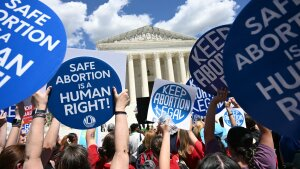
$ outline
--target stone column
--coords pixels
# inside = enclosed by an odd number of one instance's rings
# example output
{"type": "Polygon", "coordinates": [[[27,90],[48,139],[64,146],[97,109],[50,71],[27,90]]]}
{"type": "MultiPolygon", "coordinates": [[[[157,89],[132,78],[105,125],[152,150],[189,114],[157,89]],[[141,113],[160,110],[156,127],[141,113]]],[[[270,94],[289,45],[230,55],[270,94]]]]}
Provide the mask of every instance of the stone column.
{"type": "Polygon", "coordinates": [[[160,58],[159,53],[154,53],[154,58],[155,72],[155,77],[159,79],[162,79],[161,71],[160,58]]]}
{"type": "Polygon", "coordinates": [[[172,53],[167,53],[167,67],[168,77],[170,81],[174,82],[175,80],[174,76],[174,72],[172,71],[174,71],[173,66],[172,57],[172,53]]]}
{"type": "Polygon", "coordinates": [[[181,51],[179,54],[179,59],[180,73],[181,81],[184,85],[186,82],[186,72],[184,59],[184,55],[181,51]]]}
{"type": "Polygon", "coordinates": [[[130,103],[135,103],[136,101],[136,93],[135,80],[134,67],[133,56],[129,54],[128,59],[128,69],[129,81],[129,85],[130,101],[131,99],[130,103]]]}
{"type": "Polygon", "coordinates": [[[142,88],[142,97],[147,97],[149,96],[148,83],[147,70],[146,59],[145,54],[141,54],[140,60],[141,68],[141,76],[142,84],[141,82],[142,86],[141,86],[142,88]]]}

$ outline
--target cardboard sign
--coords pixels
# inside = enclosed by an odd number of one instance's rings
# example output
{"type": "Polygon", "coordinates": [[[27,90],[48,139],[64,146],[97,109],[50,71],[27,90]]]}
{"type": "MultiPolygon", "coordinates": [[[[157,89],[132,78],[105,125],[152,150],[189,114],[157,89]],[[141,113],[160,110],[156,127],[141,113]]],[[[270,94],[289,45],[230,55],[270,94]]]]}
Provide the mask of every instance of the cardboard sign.
{"type": "MultiPolygon", "coordinates": [[[[70,127],[78,129],[83,129],[94,128],[108,121],[114,115],[114,98],[112,88],[116,87],[117,91],[121,93],[122,87],[121,82],[117,73],[110,65],[103,61],[94,57],[77,57],[63,63],[58,72],[48,84],[48,85],[53,87],[49,98],[48,107],[50,112],[62,123],[70,127]]],[[[126,63],[121,67],[126,73],[125,69],[126,63]]],[[[111,58],[114,59],[118,58],[111,58]]]]}
{"type": "MultiPolygon", "coordinates": [[[[237,126],[246,127],[245,115],[243,114],[245,113],[243,109],[241,108],[231,108],[231,111],[236,122],[237,126]]],[[[223,121],[224,127],[227,131],[232,127],[228,113],[225,108],[224,110],[223,121]]]]}
{"type": "MultiPolygon", "coordinates": [[[[195,101],[193,107],[193,117],[198,118],[202,116],[206,116],[207,110],[211,100],[213,99],[213,96],[210,94],[204,91],[200,88],[195,85],[194,83],[194,79],[190,78],[187,82],[186,85],[192,86],[197,88],[197,93],[195,101]],[[195,114],[199,115],[200,116],[195,116],[195,114]]],[[[217,113],[221,112],[224,108],[224,102],[222,102],[217,105],[217,113]]]]}
{"type": "Polygon", "coordinates": [[[231,25],[223,25],[218,27],[217,27],[210,30],[200,37],[195,44],[192,49],[189,58],[189,68],[190,72],[195,84],[205,91],[211,94],[216,95],[217,89],[223,87],[228,87],[224,79],[223,62],[223,49],[225,41],[231,25]]]}
{"type": "Polygon", "coordinates": [[[8,107],[30,96],[49,81],[58,69],[65,55],[66,47],[66,34],[62,23],[56,14],[48,7],[39,1],[17,0],[1,0],[0,3],[0,83],[0,97],[2,98],[0,104],[0,109],[8,107]]]}
{"type": "Polygon", "coordinates": [[[196,88],[190,86],[179,84],[172,82],[164,80],[156,79],[154,83],[148,110],[147,120],[150,121],[156,122],[159,117],[164,114],[168,114],[171,118],[173,123],[179,128],[187,130],[189,129],[191,114],[196,95],[196,88]]]}
{"type": "Polygon", "coordinates": [[[226,80],[233,95],[239,102],[245,110],[248,113],[257,121],[262,124],[280,134],[300,138],[300,68],[300,18],[300,0],[282,1],[266,1],[252,0],[238,16],[233,25],[227,38],[224,50],[224,67],[226,80]]]}

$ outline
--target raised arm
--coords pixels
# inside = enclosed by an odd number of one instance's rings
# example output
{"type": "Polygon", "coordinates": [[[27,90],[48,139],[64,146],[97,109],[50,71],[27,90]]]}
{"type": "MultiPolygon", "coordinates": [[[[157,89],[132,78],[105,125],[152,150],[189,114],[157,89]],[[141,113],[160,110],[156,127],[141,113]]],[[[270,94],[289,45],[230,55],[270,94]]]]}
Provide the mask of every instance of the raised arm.
{"type": "Polygon", "coordinates": [[[8,137],[7,142],[5,147],[9,147],[8,146],[17,144],[18,142],[19,137],[20,133],[21,124],[22,118],[25,112],[24,105],[24,104],[25,103],[21,102],[16,105],[15,116],[15,118],[12,123],[12,127],[8,137]]]}
{"type": "Polygon", "coordinates": [[[1,111],[0,114],[0,153],[1,153],[5,146],[6,142],[7,128],[6,113],[7,112],[1,111]]]}
{"type": "Polygon", "coordinates": [[[129,162],[129,157],[128,152],[129,152],[128,148],[129,136],[127,120],[127,116],[125,110],[126,106],[130,103],[129,102],[128,90],[126,89],[119,94],[117,94],[117,92],[115,88],[113,88],[113,90],[115,101],[115,124],[116,122],[115,129],[115,153],[113,159],[111,163],[111,169],[128,168],[129,162]]]}
{"type": "Polygon", "coordinates": [[[42,158],[42,162],[44,167],[47,164],[50,159],[54,148],[55,148],[57,142],[58,134],[59,136],[60,122],[54,117],[53,116],[50,127],[45,137],[43,145],[42,158]]]}
{"type": "Polygon", "coordinates": [[[190,141],[195,148],[197,152],[201,157],[202,159],[204,156],[204,148],[202,144],[197,138],[193,132],[192,129],[193,125],[192,124],[192,118],[190,121],[190,128],[188,132],[189,137],[190,141]]]}
{"type": "Polygon", "coordinates": [[[259,129],[261,133],[260,144],[263,144],[273,149],[274,149],[274,144],[271,130],[269,130],[269,129],[265,127],[260,124],[257,124],[259,129]]]}
{"type": "Polygon", "coordinates": [[[159,160],[159,168],[162,169],[169,169],[170,167],[170,134],[169,129],[170,131],[169,122],[169,118],[166,123],[162,125],[160,125],[161,131],[162,129],[163,136],[162,143],[160,151],[159,160]]]}
{"type": "Polygon", "coordinates": [[[95,134],[96,129],[94,128],[90,129],[88,129],[86,133],[86,141],[87,147],[91,146],[92,145],[96,145],[95,134]]]}
{"type": "Polygon", "coordinates": [[[43,93],[40,91],[36,92],[33,96],[32,101],[36,108],[31,125],[26,145],[26,158],[24,164],[24,169],[43,169],[43,167],[41,159],[41,155],[44,137],[44,124],[45,116],[48,100],[48,96],[50,92],[51,88],[52,87],[48,87],[45,93],[43,93]]]}
{"type": "Polygon", "coordinates": [[[205,121],[204,133],[204,137],[205,141],[206,144],[215,139],[214,133],[215,127],[215,114],[217,106],[218,103],[221,102],[225,101],[227,96],[227,89],[219,89],[216,96],[214,96],[214,97],[211,101],[208,108],[205,121]]]}
{"type": "Polygon", "coordinates": [[[231,123],[231,127],[237,126],[236,121],[231,110],[232,108],[231,107],[232,99],[230,98],[227,103],[225,100],[225,107],[228,113],[229,119],[231,123]]]}

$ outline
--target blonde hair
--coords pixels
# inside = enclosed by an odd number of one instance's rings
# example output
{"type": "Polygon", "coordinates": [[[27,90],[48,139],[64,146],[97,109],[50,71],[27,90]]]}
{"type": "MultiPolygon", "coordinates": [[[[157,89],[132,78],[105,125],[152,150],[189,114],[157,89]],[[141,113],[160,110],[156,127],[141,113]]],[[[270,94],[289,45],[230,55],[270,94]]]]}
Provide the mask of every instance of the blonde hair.
{"type": "Polygon", "coordinates": [[[145,133],[145,137],[143,141],[143,143],[146,148],[146,149],[150,149],[151,145],[152,138],[153,139],[156,135],[156,134],[154,130],[150,130],[145,133]]]}
{"type": "Polygon", "coordinates": [[[205,125],[203,121],[199,120],[198,121],[197,120],[193,129],[193,132],[195,136],[196,136],[198,140],[201,140],[200,132],[202,128],[204,128],[205,125]]]}
{"type": "Polygon", "coordinates": [[[178,154],[184,159],[186,159],[189,153],[190,155],[192,152],[191,148],[190,147],[189,138],[188,131],[184,130],[179,130],[179,139],[180,145],[178,150],[178,154]]]}

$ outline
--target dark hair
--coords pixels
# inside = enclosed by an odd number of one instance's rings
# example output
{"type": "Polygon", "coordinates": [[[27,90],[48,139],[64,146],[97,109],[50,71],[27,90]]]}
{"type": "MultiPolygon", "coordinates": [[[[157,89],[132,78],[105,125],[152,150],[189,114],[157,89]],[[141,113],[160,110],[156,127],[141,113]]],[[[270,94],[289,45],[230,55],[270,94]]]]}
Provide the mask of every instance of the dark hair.
{"type": "Polygon", "coordinates": [[[206,156],[202,159],[197,168],[198,169],[241,169],[239,165],[233,160],[224,154],[220,152],[215,152],[217,153],[210,154],[206,156]]]}
{"type": "Polygon", "coordinates": [[[59,159],[56,168],[59,169],[72,169],[76,168],[81,169],[90,169],[90,167],[88,159],[88,154],[86,149],[80,145],[71,144],[64,149],[59,156],[59,159]]]}
{"type": "Polygon", "coordinates": [[[104,138],[103,140],[102,147],[99,147],[98,150],[100,157],[101,157],[99,163],[103,163],[111,161],[114,155],[115,151],[115,139],[114,141],[115,137],[114,134],[115,134],[113,130],[112,132],[108,133],[104,138]]]}
{"type": "Polygon", "coordinates": [[[17,167],[18,163],[19,163],[23,164],[25,160],[26,155],[25,154],[25,144],[19,144],[15,145],[12,145],[7,147],[1,152],[0,157],[0,168],[3,169],[13,169],[17,167]]]}
{"type": "Polygon", "coordinates": [[[68,145],[73,144],[78,144],[73,142],[76,141],[78,139],[77,134],[73,133],[69,133],[68,135],[65,135],[61,141],[61,146],[60,150],[63,151],[65,147],[66,148],[68,145]]]}
{"type": "Polygon", "coordinates": [[[139,129],[139,125],[136,123],[134,123],[130,125],[130,131],[132,132],[136,130],[138,127],[139,129]]]}
{"type": "Polygon", "coordinates": [[[151,148],[153,152],[157,157],[159,156],[162,142],[162,137],[161,135],[157,135],[152,139],[151,144],[151,148]]]}
{"type": "Polygon", "coordinates": [[[248,164],[248,168],[250,169],[254,169],[256,168],[253,160],[253,157],[256,151],[256,146],[257,145],[253,144],[253,136],[250,131],[249,129],[242,127],[234,127],[230,129],[227,136],[227,142],[230,149],[231,150],[233,150],[232,155],[238,156],[239,157],[245,162],[248,164]]]}
{"type": "Polygon", "coordinates": [[[222,127],[224,127],[223,119],[222,115],[219,119],[219,122],[222,127]]]}

